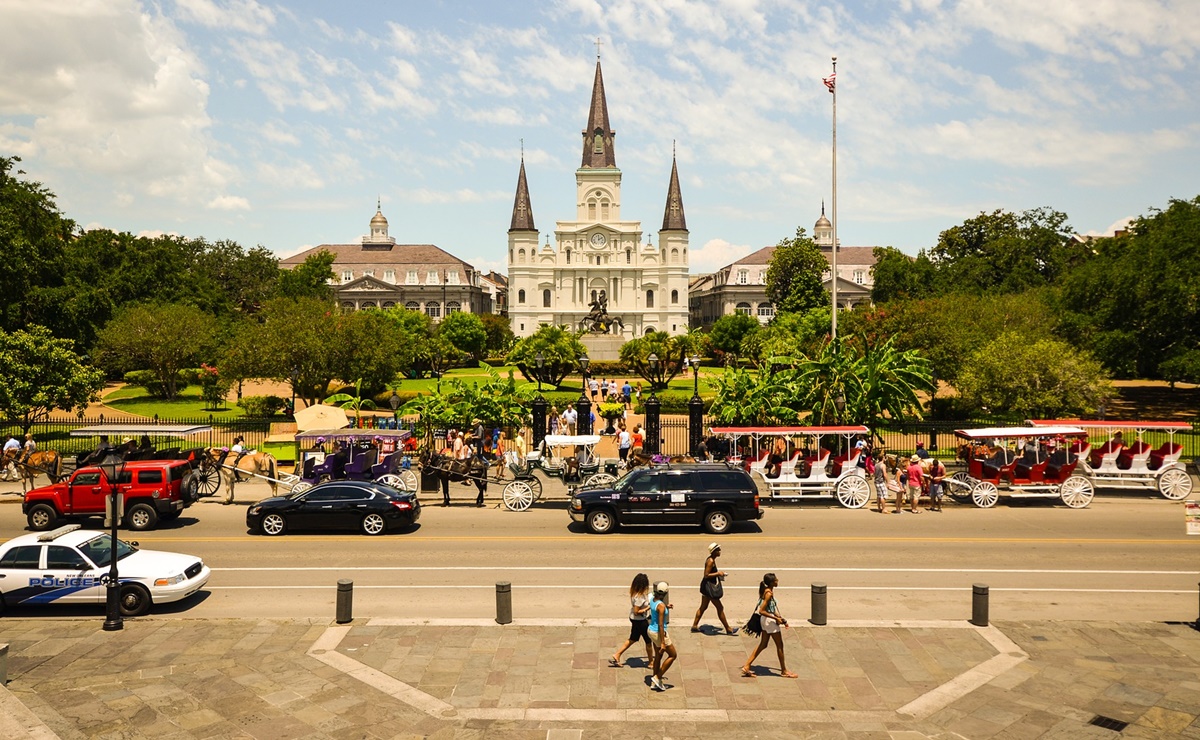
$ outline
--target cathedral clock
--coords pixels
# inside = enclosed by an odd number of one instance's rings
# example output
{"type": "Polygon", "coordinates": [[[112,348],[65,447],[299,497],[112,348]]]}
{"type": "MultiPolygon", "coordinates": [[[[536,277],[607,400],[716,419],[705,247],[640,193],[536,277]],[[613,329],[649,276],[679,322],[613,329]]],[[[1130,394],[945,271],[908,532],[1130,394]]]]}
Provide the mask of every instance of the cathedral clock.
{"type": "Polygon", "coordinates": [[[590,238],[590,242],[593,247],[600,248],[605,246],[607,242],[607,237],[602,233],[596,232],[590,238]]]}

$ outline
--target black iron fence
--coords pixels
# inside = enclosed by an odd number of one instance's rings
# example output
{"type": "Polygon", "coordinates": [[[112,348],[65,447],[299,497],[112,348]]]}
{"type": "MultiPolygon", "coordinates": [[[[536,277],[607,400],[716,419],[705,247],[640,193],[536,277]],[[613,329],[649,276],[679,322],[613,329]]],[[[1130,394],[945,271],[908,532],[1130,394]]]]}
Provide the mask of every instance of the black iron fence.
{"type": "MultiPolygon", "coordinates": [[[[259,447],[271,433],[271,424],[287,422],[284,417],[254,418],[242,417],[226,419],[213,415],[176,418],[159,420],[139,417],[107,417],[102,414],[95,416],[69,416],[55,417],[35,422],[29,430],[40,449],[53,449],[65,454],[74,454],[95,449],[99,437],[72,437],[70,433],[77,429],[101,424],[117,428],[128,427],[129,434],[118,433],[110,436],[110,442],[119,444],[125,436],[138,441],[143,433],[147,433],[156,448],[180,447],[217,447],[230,445],[234,437],[243,436],[248,447],[259,447]],[[175,438],[154,434],[152,428],[158,424],[208,425],[212,429],[184,438],[175,438]]],[[[19,424],[0,424],[0,433],[5,439],[10,434],[22,440],[24,432],[19,424]]]]}

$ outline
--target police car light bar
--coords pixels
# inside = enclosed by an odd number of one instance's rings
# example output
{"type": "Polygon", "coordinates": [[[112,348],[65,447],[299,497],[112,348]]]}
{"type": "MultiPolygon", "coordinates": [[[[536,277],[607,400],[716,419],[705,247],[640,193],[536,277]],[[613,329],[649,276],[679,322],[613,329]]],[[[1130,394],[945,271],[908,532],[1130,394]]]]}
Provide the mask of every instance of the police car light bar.
{"type": "Polygon", "coordinates": [[[68,533],[81,529],[81,524],[76,523],[63,526],[54,530],[38,535],[37,542],[50,542],[68,533]]]}

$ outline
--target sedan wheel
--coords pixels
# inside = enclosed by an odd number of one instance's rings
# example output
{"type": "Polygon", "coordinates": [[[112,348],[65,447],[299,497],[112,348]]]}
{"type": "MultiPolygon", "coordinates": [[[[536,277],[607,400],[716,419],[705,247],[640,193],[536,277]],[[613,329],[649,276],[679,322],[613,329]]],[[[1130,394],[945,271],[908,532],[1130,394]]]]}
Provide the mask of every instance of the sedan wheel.
{"type": "Polygon", "coordinates": [[[361,525],[362,531],[368,535],[378,535],[383,534],[386,530],[386,522],[382,516],[376,513],[369,513],[363,519],[361,525]]]}
{"type": "Polygon", "coordinates": [[[263,517],[260,527],[263,534],[270,536],[275,536],[282,535],[286,529],[286,525],[285,521],[281,515],[274,513],[269,513],[263,517]]]}

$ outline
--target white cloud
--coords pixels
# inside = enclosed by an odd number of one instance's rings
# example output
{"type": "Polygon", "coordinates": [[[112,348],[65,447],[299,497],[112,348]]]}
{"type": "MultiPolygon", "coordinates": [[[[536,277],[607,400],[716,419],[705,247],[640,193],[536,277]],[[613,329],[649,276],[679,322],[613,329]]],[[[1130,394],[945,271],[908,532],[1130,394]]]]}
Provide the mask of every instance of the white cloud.
{"type": "Polygon", "coordinates": [[[290,186],[308,189],[318,189],[323,187],[325,183],[312,166],[305,162],[299,162],[289,165],[279,165],[262,162],[257,165],[257,175],[262,182],[271,185],[278,185],[284,182],[290,186]]]}
{"type": "Polygon", "coordinates": [[[404,191],[403,198],[422,204],[475,203],[500,200],[512,197],[510,193],[495,191],[480,192],[469,188],[464,188],[451,191],[439,191],[426,188],[404,191]]]}
{"type": "Polygon", "coordinates": [[[721,238],[709,239],[703,246],[691,250],[689,256],[690,272],[695,273],[704,273],[713,272],[758,249],[749,245],[738,245],[721,238]]]}
{"type": "Polygon", "coordinates": [[[137,232],[135,236],[139,238],[144,238],[153,239],[165,236],[178,237],[181,233],[174,231],[166,231],[158,229],[145,229],[137,232]]]}
{"type": "Polygon", "coordinates": [[[175,0],[183,20],[194,22],[209,28],[239,31],[254,34],[262,34],[268,31],[275,22],[275,13],[269,8],[265,7],[254,0],[230,0],[224,4],[209,0],[175,0]]]}
{"type": "Polygon", "coordinates": [[[250,205],[247,199],[243,197],[226,195],[215,198],[207,204],[206,208],[217,210],[233,211],[238,210],[250,210],[250,205]]]}

